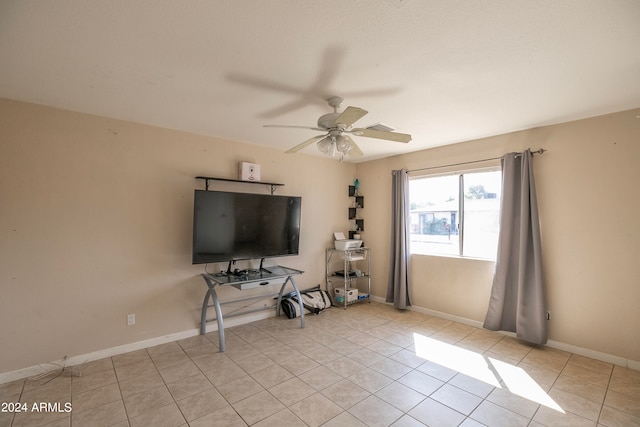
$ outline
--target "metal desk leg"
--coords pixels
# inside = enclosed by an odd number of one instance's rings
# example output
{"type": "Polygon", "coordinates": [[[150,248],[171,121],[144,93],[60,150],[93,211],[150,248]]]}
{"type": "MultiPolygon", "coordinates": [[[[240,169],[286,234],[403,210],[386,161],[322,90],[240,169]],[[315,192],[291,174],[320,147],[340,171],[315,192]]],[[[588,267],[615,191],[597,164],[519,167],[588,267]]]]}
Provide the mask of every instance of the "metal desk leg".
{"type": "Polygon", "coordinates": [[[301,322],[301,328],[304,328],[304,323],[305,309],[304,309],[302,297],[298,287],[295,281],[292,276],[289,276],[288,279],[291,282],[298,297],[299,306],[301,315],[300,314],[301,322]]]}
{"type": "Polygon", "coordinates": [[[282,285],[278,295],[276,306],[276,317],[278,317],[280,316],[282,297],[283,291],[286,284],[286,280],[285,283],[282,285]]]}
{"type": "Polygon", "coordinates": [[[209,294],[214,302],[214,306],[216,313],[216,319],[218,327],[219,342],[219,346],[220,352],[225,352],[225,341],[223,319],[221,308],[219,300],[215,291],[215,284],[205,277],[209,290],[207,292],[203,306],[201,317],[201,334],[205,334],[203,333],[206,332],[206,312],[208,305],[208,300],[209,294]]]}
{"type": "Polygon", "coordinates": [[[201,323],[200,334],[205,336],[206,332],[207,315],[208,305],[210,296],[210,292],[211,291],[207,290],[203,303],[202,307],[201,316],[201,323]]]}

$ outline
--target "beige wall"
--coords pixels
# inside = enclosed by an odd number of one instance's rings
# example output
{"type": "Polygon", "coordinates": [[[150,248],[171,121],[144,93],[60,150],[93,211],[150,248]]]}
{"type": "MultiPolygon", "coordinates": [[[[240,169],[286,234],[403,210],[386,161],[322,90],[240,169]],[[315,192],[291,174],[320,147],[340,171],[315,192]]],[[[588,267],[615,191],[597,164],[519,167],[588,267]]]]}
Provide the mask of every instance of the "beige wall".
{"type": "MultiPolygon", "coordinates": [[[[305,270],[297,283],[305,289],[324,282],[324,248],[329,245],[334,230],[347,230],[347,186],[355,179],[355,165],[330,159],[285,153],[255,146],[0,99],[0,350],[0,373],[148,339],[197,328],[205,285],[200,275],[204,270],[204,265],[191,266],[191,235],[194,188],[204,188],[204,183],[193,178],[200,175],[236,178],[238,161],[261,163],[263,180],[285,184],[276,194],[303,196],[300,256],[274,259],[281,264],[305,270]],[[136,313],[137,324],[126,326],[127,313],[136,313]]],[[[246,184],[215,184],[218,190],[268,192],[268,187],[248,188],[246,184]]],[[[230,287],[224,297],[240,292],[230,287]]]]}
{"type": "MultiPolygon", "coordinates": [[[[637,187],[640,177],[640,110],[494,137],[356,165],[318,157],[286,154],[261,147],[0,99],[0,350],[0,373],[51,361],[197,328],[205,287],[200,275],[204,266],[191,266],[190,255],[193,190],[204,186],[193,178],[198,175],[236,177],[238,161],[261,163],[263,179],[286,184],[277,193],[303,196],[301,256],[277,259],[279,263],[306,270],[297,283],[308,288],[324,281],[324,251],[334,230],[347,230],[347,187],[358,174],[365,200],[363,237],[373,253],[373,295],[385,297],[388,270],[390,170],[401,168],[413,169],[499,156],[509,151],[543,147],[550,151],[534,160],[542,225],[545,276],[551,313],[550,339],[638,361],[640,356],[640,230],[637,219],[640,208],[637,187]],[[136,312],[137,325],[126,327],[126,314],[136,312]]],[[[416,306],[476,321],[483,321],[491,280],[493,263],[466,259],[413,256],[413,301],[416,306]]],[[[216,189],[247,191],[245,186],[233,184],[216,189]]],[[[228,288],[225,298],[240,291],[228,288]]]]}
{"type": "MultiPolygon", "coordinates": [[[[366,226],[382,232],[363,234],[376,257],[386,261],[389,253],[389,232],[390,213],[389,209],[391,170],[405,168],[410,170],[496,157],[508,152],[544,148],[550,151],[533,159],[541,221],[543,252],[543,266],[551,319],[549,323],[549,339],[559,342],[640,362],[640,239],[638,187],[640,180],[640,109],[600,117],[493,137],[360,164],[357,170],[363,193],[366,197],[366,226]]],[[[484,320],[491,286],[493,263],[476,260],[413,255],[413,305],[480,322],[484,320]]],[[[385,296],[389,263],[376,262],[373,274],[374,295],[385,296]]]]}

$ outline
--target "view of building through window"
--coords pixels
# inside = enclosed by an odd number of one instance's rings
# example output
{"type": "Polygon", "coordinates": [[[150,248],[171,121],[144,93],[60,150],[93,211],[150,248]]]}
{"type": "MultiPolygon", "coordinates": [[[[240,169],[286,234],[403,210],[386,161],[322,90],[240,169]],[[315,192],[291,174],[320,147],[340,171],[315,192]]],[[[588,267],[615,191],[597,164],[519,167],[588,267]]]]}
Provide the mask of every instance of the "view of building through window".
{"type": "Polygon", "coordinates": [[[411,253],[464,256],[488,259],[496,259],[500,211],[501,189],[501,170],[494,170],[441,176],[414,178],[410,182],[411,253]]]}

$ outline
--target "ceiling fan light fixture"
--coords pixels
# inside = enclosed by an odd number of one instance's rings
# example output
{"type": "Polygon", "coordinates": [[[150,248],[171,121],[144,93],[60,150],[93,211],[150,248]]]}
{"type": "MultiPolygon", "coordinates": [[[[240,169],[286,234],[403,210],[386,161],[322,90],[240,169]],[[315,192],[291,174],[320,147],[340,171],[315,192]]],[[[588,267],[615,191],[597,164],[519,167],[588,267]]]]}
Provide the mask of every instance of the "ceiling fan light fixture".
{"type": "Polygon", "coordinates": [[[333,143],[331,139],[329,138],[324,138],[317,143],[317,146],[320,151],[325,154],[330,154],[333,143]]]}
{"type": "Polygon", "coordinates": [[[340,135],[336,137],[336,148],[338,152],[342,153],[346,153],[350,150],[351,146],[349,142],[344,136],[340,135]]]}

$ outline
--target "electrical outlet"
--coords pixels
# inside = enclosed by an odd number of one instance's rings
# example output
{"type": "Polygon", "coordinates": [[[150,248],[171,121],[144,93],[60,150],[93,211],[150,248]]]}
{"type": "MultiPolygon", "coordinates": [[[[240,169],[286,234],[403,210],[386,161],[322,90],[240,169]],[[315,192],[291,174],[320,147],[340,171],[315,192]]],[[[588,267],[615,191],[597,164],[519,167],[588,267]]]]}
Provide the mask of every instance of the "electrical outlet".
{"type": "Polygon", "coordinates": [[[128,326],[135,325],[136,322],[135,313],[132,313],[127,315],[127,324],[128,326]]]}

